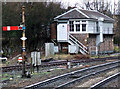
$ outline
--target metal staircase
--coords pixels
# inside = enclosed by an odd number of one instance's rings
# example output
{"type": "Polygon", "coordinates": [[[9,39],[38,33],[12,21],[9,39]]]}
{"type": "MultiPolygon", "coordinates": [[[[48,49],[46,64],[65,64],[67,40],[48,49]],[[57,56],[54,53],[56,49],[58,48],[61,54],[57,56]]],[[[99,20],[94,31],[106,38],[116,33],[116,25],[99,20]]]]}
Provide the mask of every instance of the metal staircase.
{"type": "Polygon", "coordinates": [[[70,43],[72,45],[77,45],[79,48],[79,52],[83,54],[84,55],[85,55],[89,54],[87,50],[87,47],[85,46],[73,36],[72,35],[68,33],[69,34],[69,38],[68,43],[70,43]]]}

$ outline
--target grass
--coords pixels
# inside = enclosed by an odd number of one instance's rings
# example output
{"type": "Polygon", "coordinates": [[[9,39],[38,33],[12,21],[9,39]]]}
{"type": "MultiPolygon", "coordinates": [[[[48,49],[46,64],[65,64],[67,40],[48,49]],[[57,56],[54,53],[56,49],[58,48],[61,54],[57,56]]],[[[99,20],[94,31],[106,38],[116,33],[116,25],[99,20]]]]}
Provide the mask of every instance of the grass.
{"type": "MultiPolygon", "coordinates": [[[[99,57],[101,58],[108,57],[114,57],[119,55],[100,55],[99,57]]],[[[96,56],[92,56],[89,58],[98,58],[98,56],[94,55],[96,56]]]]}
{"type": "MultiPolygon", "coordinates": [[[[32,74],[33,76],[38,75],[42,76],[43,75],[48,75],[52,73],[50,70],[50,72],[46,71],[44,72],[37,72],[32,74]]],[[[64,69],[62,69],[56,69],[52,71],[57,71],[55,72],[60,71],[64,69]]]]}
{"type": "Polygon", "coordinates": [[[33,75],[44,75],[45,74],[46,75],[52,73],[50,72],[37,72],[39,73],[35,72],[37,73],[33,73],[33,75]]]}
{"type": "Polygon", "coordinates": [[[8,74],[3,74],[3,76],[11,76],[8,74]]]}
{"type": "MultiPolygon", "coordinates": [[[[100,56],[102,55],[98,56],[101,58],[108,57],[110,57],[110,55],[104,55],[100,56]]],[[[97,56],[91,56],[91,58],[97,58],[99,57],[97,56]]]]}
{"type": "Polygon", "coordinates": [[[1,80],[5,80],[10,78],[11,76],[12,78],[12,75],[5,73],[7,74],[3,74],[1,80]]]}
{"type": "Polygon", "coordinates": [[[54,69],[59,71],[60,70],[65,70],[63,69],[54,69]]]}
{"type": "MultiPolygon", "coordinates": [[[[69,54],[54,54],[56,55],[52,56],[51,57],[52,58],[56,60],[66,60],[68,57],[71,58],[71,55],[69,54]]],[[[43,61],[44,59],[51,58],[49,57],[42,57],[43,61]]]]}
{"type": "Polygon", "coordinates": [[[2,74],[2,78],[9,78],[13,77],[13,76],[17,78],[17,76],[20,74],[15,74],[15,76],[11,74],[9,74],[5,73],[7,74],[2,74]]]}
{"type": "MultiPolygon", "coordinates": [[[[104,56],[99,56],[100,58],[109,57],[111,57],[106,55],[104,56]]],[[[92,56],[89,58],[98,58],[98,56],[92,56]]]]}
{"type": "Polygon", "coordinates": [[[114,51],[116,52],[120,52],[120,48],[118,46],[114,46],[114,51]]]}
{"type": "Polygon", "coordinates": [[[55,54],[55,56],[53,58],[57,60],[65,60],[73,58],[72,57],[72,55],[68,54],[55,54]]]}
{"type": "Polygon", "coordinates": [[[54,55],[53,59],[58,60],[68,60],[81,59],[87,59],[91,57],[88,55],[75,54],[69,55],[71,54],[55,54],[55,57],[54,55]]]}
{"type": "Polygon", "coordinates": [[[1,80],[6,80],[10,78],[8,78],[2,77],[1,80]]]}
{"type": "Polygon", "coordinates": [[[2,77],[2,74],[0,74],[0,77],[2,77]]]}
{"type": "Polygon", "coordinates": [[[42,72],[39,74],[45,74],[46,75],[51,73],[49,72],[42,72]]]}

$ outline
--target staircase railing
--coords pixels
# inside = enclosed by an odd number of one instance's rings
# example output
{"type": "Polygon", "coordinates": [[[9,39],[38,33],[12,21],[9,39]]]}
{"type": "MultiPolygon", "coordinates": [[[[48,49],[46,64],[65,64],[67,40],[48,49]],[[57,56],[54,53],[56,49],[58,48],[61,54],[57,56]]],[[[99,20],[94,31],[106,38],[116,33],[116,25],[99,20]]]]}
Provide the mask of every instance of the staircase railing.
{"type": "Polygon", "coordinates": [[[52,39],[51,41],[56,45],[57,43],[52,39]]]}
{"type": "Polygon", "coordinates": [[[78,38],[77,40],[74,36],[73,37],[70,33],[69,36],[70,37],[80,44],[80,45],[86,49],[87,49],[87,47],[83,45],[79,40],[78,42],[78,38]]]}
{"type": "Polygon", "coordinates": [[[79,47],[81,48],[79,49],[81,49],[86,53],[88,54],[87,47],[85,46],[73,36],[70,34],[69,35],[69,40],[71,41],[79,47]]]}

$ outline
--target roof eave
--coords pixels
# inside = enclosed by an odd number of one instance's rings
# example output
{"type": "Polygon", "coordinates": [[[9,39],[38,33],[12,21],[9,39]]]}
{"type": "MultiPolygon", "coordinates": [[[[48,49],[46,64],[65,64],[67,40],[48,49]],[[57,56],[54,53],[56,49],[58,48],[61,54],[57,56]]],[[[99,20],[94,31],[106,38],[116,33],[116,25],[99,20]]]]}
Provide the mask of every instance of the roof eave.
{"type": "Polygon", "coordinates": [[[114,20],[104,20],[104,22],[110,22],[114,23],[116,21],[114,20]]]}
{"type": "Polygon", "coordinates": [[[88,16],[84,13],[78,9],[77,8],[73,8],[75,9],[72,9],[56,17],[53,19],[58,19],[62,16],[68,13],[73,11],[74,10],[78,11],[80,13],[86,17],[87,18],[89,18],[89,16],[88,16]]]}

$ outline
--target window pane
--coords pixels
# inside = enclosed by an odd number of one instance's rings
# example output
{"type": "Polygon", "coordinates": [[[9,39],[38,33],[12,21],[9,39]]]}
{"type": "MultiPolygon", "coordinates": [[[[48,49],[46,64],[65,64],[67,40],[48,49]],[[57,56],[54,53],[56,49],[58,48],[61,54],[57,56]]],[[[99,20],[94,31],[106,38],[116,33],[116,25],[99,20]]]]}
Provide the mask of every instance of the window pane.
{"type": "Polygon", "coordinates": [[[99,31],[98,22],[96,22],[96,26],[97,32],[99,31]]]}
{"type": "Polygon", "coordinates": [[[86,22],[84,19],[82,22],[86,22]]]}
{"type": "Polygon", "coordinates": [[[86,31],[86,24],[82,24],[82,31],[86,31]]]}
{"type": "Polygon", "coordinates": [[[76,31],[80,31],[80,24],[76,24],[76,31]]]}
{"type": "Polygon", "coordinates": [[[73,21],[70,21],[69,24],[70,29],[68,30],[73,31],[74,31],[74,26],[73,21]]]}

